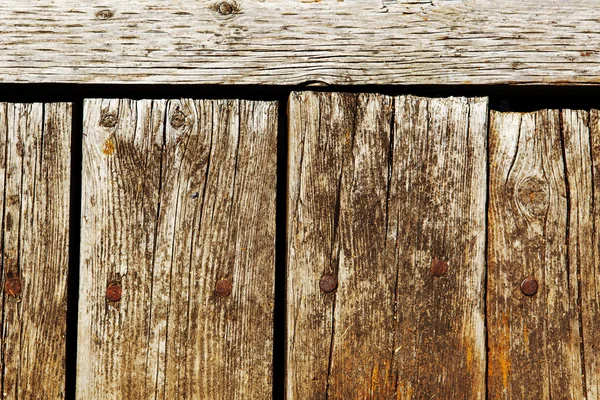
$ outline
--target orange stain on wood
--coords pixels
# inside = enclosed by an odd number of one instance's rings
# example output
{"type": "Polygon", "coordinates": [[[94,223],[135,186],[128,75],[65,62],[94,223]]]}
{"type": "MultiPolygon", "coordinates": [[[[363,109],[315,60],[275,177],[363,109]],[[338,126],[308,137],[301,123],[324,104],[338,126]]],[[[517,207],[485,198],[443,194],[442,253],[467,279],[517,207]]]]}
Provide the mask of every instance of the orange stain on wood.
{"type": "Polygon", "coordinates": [[[473,350],[472,346],[467,346],[466,353],[466,361],[468,370],[471,372],[473,371],[473,363],[474,359],[473,350]]]}
{"type": "Polygon", "coordinates": [[[371,378],[371,393],[377,393],[379,367],[377,363],[373,366],[371,378]]]}
{"type": "Polygon", "coordinates": [[[109,139],[106,139],[105,143],[104,143],[102,151],[105,155],[109,156],[113,154],[115,149],[114,143],[109,139]]]}
{"type": "Polygon", "coordinates": [[[406,382],[400,382],[398,386],[398,390],[396,393],[396,400],[412,399],[414,398],[413,394],[414,390],[410,383],[406,384],[406,382]]]}
{"type": "Polygon", "coordinates": [[[502,376],[502,382],[503,388],[508,388],[508,378],[512,367],[511,364],[509,352],[510,346],[509,323],[509,317],[507,313],[505,313],[500,322],[498,338],[495,346],[490,349],[490,362],[488,371],[488,375],[492,377],[497,375],[499,372],[502,376]]]}

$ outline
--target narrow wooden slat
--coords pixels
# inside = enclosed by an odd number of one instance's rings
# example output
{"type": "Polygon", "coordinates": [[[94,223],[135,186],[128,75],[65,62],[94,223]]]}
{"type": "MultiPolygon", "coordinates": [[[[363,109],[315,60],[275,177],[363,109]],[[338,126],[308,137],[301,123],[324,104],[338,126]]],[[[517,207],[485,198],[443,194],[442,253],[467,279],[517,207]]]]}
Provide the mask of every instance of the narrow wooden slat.
{"type": "Polygon", "coordinates": [[[500,83],[541,84],[598,84],[600,80],[600,33],[597,28],[600,11],[595,0],[548,1],[543,3],[517,0],[354,0],[350,1],[246,0],[177,1],[143,0],[106,0],[101,3],[85,1],[49,0],[26,2],[19,0],[3,0],[0,4],[1,35],[0,40],[0,82],[26,82],[208,84],[300,84],[307,83],[338,84],[496,84],[500,83]]]}
{"type": "Polygon", "coordinates": [[[400,398],[485,399],[485,374],[486,360],[484,310],[486,163],[487,99],[475,98],[424,99],[413,97],[397,98],[389,206],[388,246],[394,255],[393,262],[397,269],[396,286],[396,332],[394,349],[398,371],[397,393],[400,398]],[[435,276],[447,269],[442,277],[435,276]]]}
{"type": "MultiPolygon", "coordinates": [[[[490,187],[487,315],[489,334],[489,377],[488,386],[490,398],[521,399],[582,398],[583,389],[578,308],[578,292],[577,265],[568,261],[577,259],[577,245],[569,240],[578,235],[570,229],[578,230],[576,218],[568,226],[569,216],[577,217],[568,209],[569,199],[574,200],[568,189],[585,190],[566,183],[572,178],[566,176],[560,125],[561,119],[572,121],[573,114],[560,115],[557,110],[544,110],[532,113],[504,113],[492,112],[490,124],[490,187]],[[535,279],[538,285],[537,293],[527,297],[519,287],[527,277],[535,279]]],[[[568,162],[572,167],[575,160],[573,153],[577,153],[577,157],[588,157],[574,143],[569,143],[568,162]]],[[[574,204],[578,207],[584,205],[587,200],[576,195],[574,204]]]]}
{"type": "Polygon", "coordinates": [[[600,339],[600,280],[598,254],[600,236],[596,230],[600,224],[598,220],[598,210],[600,186],[598,179],[600,175],[600,139],[599,110],[593,110],[589,113],[585,111],[564,110],[562,116],[569,201],[568,260],[570,273],[578,273],[578,290],[577,296],[580,313],[581,355],[585,389],[588,400],[599,398],[600,394],[600,339]]]}
{"type": "Polygon", "coordinates": [[[213,399],[271,398],[272,368],[277,110],[275,103],[230,100],[200,101],[143,101],[94,99],[84,101],[84,122],[81,269],[77,396],[82,399],[208,398],[213,399]],[[226,282],[232,283],[228,294],[226,282]]]}
{"type": "Polygon", "coordinates": [[[4,399],[29,398],[65,398],[65,378],[67,287],[69,244],[71,105],[66,103],[40,104],[14,104],[0,103],[0,183],[3,190],[0,200],[2,211],[2,278],[3,290],[2,305],[1,364],[2,368],[1,392],[4,399]]]}
{"type": "Polygon", "coordinates": [[[288,205],[287,399],[327,398],[336,399],[359,398],[485,398],[485,339],[483,294],[485,226],[486,139],[487,103],[484,99],[427,99],[408,96],[393,99],[385,96],[303,92],[291,94],[289,107],[290,129],[290,147],[288,205]],[[327,294],[319,286],[330,274],[337,278],[337,290],[327,294]],[[432,263],[448,266],[442,277],[431,277],[432,263]]]}

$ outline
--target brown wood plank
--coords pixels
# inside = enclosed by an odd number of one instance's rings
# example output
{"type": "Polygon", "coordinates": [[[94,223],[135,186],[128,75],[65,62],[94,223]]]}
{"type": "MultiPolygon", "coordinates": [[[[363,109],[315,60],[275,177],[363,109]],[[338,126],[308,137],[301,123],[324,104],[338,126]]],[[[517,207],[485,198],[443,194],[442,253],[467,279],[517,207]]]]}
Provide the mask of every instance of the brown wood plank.
{"type": "Polygon", "coordinates": [[[288,210],[288,315],[286,397],[290,399],[407,398],[485,398],[485,344],[483,291],[485,227],[486,138],[487,102],[483,99],[426,99],[409,96],[393,98],[384,96],[301,92],[290,95],[290,146],[288,210]],[[431,265],[447,265],[447,272],[441,277],[431,277],[431,265]],[[329,274],[337,284],[337,290],[326,294],[329,274]]]}
{"type": "Polygon", "coordinates": [[[229,100],[134,101],[93,99],[84,101],[84,122],[81,269],[77,397],[83,399],[195,398],[225,399],[271,398],[272,372],[277,110],[276,103],[229,100]]]}
{"type": "Polygon", "coordinates": [[[599,111],[564,110],[562,115],[569,202],[568,259],[569,271],[578,275],[578,289],[577,298],[580,311],[581,363],[584,379],[584,392],[589,400],[599,398],[600,394],[600,334],[600,274],[597,273],[599,264],[598,258],[599,238],[596,227],[600,225],[598,221],[598,195],[600,188],[599,176],[600,142],[599,111]]]}
{"type": "MultiPolygon", "coordinates": [[[[570,213],[568,207],[571,196],[568,189],[580,190],[567,182],[561,132],[561,119],[570,120],[573,115],[561,116],[558,110],[545,110],[531,113],[491,113],[490,130],[490,177],[487,317],[489,333],[489,370],[488,393],[490,398],[515,399],[535,399],[582,398],[583,388],[579,330],[577,265],[569,262],[568,256],[576,257],[577,245],[569,241],[578,225],[568,225],[570,213]],[[535,279],[538,286],[537,292],[529,296],[533,291],[521,290],[522,283],[527,277],[535,279]]],[[[567,161],[573,166],[576,159],[572,153],[578,153],[576,157],[587,157],[570,142],[567,161]]]]}
{"type": "Polygon", "coordinates": [[[65,398],[65,371],[67,291],[67,281],[69,254],[69,241],[71,105],[66,103],[35,104],[14,104],[0,103],[0,187],[4,188],[0,200],[2,215],[2,324],[0,364],[2,368],[1,391],[4,399],[31,398],[65,398]]]}

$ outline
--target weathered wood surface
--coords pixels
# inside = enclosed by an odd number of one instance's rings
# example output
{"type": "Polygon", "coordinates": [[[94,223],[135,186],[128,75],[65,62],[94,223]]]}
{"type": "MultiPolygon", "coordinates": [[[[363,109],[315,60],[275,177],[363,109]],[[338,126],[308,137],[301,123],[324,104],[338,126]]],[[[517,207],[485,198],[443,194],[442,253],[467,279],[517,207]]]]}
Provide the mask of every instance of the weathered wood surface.
{"type": "Polygon", "coordinates": [[[568,269],[571,274],[577,274],[578,282],[578,293],[573,293],[576,297],[580,311],[580,320],[579,333],[581,337],[581,364],[584,379],[583,384],[588,400],[600,398],[600,283],[598,251],[600,236],[596,228],[600,226],[598,205],[600,201],[597,196],[600,192],[600,161],[600,115],[598,110],[584,111],[563,110],[562,117],[565,154],[565,165],[567,174],[568,212],[568,269]]]}
{"type": "Polygon", "coordinates": [[[334,84],[490,84],[498,83],[583,84],[600,82],[600,32],[597,27],[600,11],[595,0],[547,1],[542,3],[514,0],[417,1],[359,0],[346,1],[260,0],[163,1],[151,0],[80,2],[61,0],[42,0],[34,2],[3,0],[0,5],[0,49],[0,82],[148,83],[259,84],[299,84],[315,82],[334,84]]]}
{"type": "MultiPolygon", "coordinates": [[[[579,294],[578,278],[579,264],[583,261],[587,272],[593,272],[590,258],[584,256],[593,252],[592,237],[587,237],[589,205],[593,198],[589,193],[591,167],[582,165],[589,162],[589,136],[581,118],[587,119],[585,113],[551,110],[544,110],[532,113],[491,113],[490,128],[490,180],[487,315],[489,338],[489,372],[488,391],[490,398],[517,399],[578,399],[583,397],[583,387],[578,304],[579,294]],[[538,285],[537,293],[527,297],[520,289],[522,281],[530,276],[538,285]],[[561,120],[565,122],[565,141],[561,130],[561,120]]],[[[589,284],[598,285],[597,279],[590,277],[589,284]]],[[[598,316],[590,316],[589,320],[598,320],[598,316]]],[[[587,295],[589,301],[597,301],[587,295]]]]}
{"type": "Polygon", "coordinates": [[[484,307],[487,100],[483,99],[428,99],[409,96],[393,98],[377,95],[364,95],[302,92],[291,94],[289,108],[288,268],[287,277],[287,366],[286,387],[287,399],[422,398],[484,398],[486,361],[484,307]],[[327,294],[319,287],[330,274],[337,278],[337,290],[327,294]],[[442,276],[431,276],[441,269],[445,272],[442,276]]]}
{"type": "Polygon", "coordinates": [[[69,252],[69,227],[71,148],[71,105],[66,103],[35,104],[16,104],[0,103],[0,187],[4,190],[0,196],[0,206],[2,210],[2,311],[0,344],[1,390],[3,399],[32,398],[57,399],[65,397],[65,378],[67,287],[69,252]]]}
{"type": "Polygon", "coordinates": [[[77,397],[81,399],[146,399],[153,398],[264,399],[271,398],[274,286],[277,103],[230,100],[204,101],[143,101],[94,99],[85,101],[84,112],[81,271],[79,322],[77,397]]]}

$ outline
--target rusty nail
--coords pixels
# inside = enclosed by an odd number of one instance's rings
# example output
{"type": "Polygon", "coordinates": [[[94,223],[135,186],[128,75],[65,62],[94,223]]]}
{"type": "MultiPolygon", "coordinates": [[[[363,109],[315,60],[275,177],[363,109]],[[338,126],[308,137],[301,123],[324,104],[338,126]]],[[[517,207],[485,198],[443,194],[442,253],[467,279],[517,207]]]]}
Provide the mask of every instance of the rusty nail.
{"type": "Polygon", "coordinates": [[[229,296],[232,290],[232,282],[228,279],[223,279],[219,280],[216,285],[215,291],[218,296],[223,297],[229,296]]]}
{"type": "Polygon", "coordinates": [[[19,278],[13,277],[15,278],[9,278],[5,281],[4,290],[5,294],[12,296],[16,296],[20,294],[22,286],[20,281],[19,278]]]}
{"type": "Polygon", "coordinates": [[[223,1],[224,2],[219,3],[217,7],[217,10],[220,14],[225,15],[229,15],[233,13],[234,9],[233,5],[227,2],[223,1]]]}
{"type": "Polygon", "coordinates": [[[435,277],[440,277],[446,274],[446,273],[448,269],[448,262],[443,260],[440,260],[436,258],[434,258],[431,264],[430,271],[431,275],[435,277]]]}
{"type": "Polygon", "coordinates": [[[170,119],[170,123],[173,128],[181,128],[185,123],[186,116],[185,115],[182,111],[178,110],[172,114],[170,119]]]}
{"type": "Polygon", "coordinates": [[[113,281],[108,284],[106,291],[106,297],[109,302],[117,302],[121,299],[122,293],[122,288],[120,282],[114,281],[113,281]]]}
{"type": "Polygon", "coordinates": [[[532,277],[526,277],[521,284],[521,290],[523,294],[527,296],[531,296],[535,295],[538,289],[538,284],[536,280],[532,277]]]}
{"type": "Polygon", "coordinates": [[[337,283],[338,285],[337,279],[334,275],[327,273],[328,274],[323,274],[319,282],[319,286],[322,291],[326,293],[330,293],[337,289],[337,283]]]}
{"type": "Polygon", "coordinates": [[[104,127],[109,128],[116,126],[118,119],[116,115],[112,113],[106,113],[108,114],[104,114],[101,118],[100,124],[104,127]]]}

